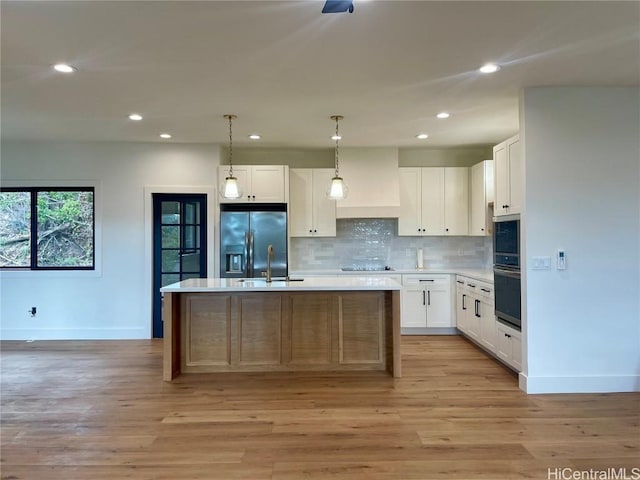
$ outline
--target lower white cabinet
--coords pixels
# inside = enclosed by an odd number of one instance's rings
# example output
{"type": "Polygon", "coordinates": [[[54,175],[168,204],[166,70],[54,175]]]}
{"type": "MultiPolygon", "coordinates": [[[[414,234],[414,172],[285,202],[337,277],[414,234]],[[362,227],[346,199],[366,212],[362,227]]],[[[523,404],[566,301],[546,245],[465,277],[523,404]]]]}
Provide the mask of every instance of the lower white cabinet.
{"type": "Polygon", "coordinates": [[[522,367],[521,332],[510,327],[501,322],[496,321],[497,338],[496,355],[503,361],[518,371],[521,371],[522,367]]]}
{"type": "Polygon", "coordinates": [[[481,347],[517,371],[521,371],[521,333],[514,329],[496,320],[494,309],[494,290],[492,284],[461,275],[457,275],[455,283],[456,289],[456,320],[458,330],[481,347]]]}
{"type": "Polygon", "coordinates": [[[443,275],[402,275],[403,287],[402,294],[402,316],[401,325],[404,333],[425,333],[418,331],[413,332],[405,329],[446,328],[455,327],[455,319],[452,314],[451,287],[451,275],[441,274],[443,275]]]}

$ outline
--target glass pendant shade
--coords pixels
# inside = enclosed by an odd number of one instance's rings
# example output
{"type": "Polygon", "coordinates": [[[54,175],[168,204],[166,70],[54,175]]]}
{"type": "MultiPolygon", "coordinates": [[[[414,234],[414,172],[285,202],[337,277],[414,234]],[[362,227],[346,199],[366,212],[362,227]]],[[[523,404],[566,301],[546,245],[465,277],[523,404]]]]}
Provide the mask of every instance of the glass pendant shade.
{"type": "Polygon", "coordinates": [[[332,178],[329,190],[327,193],[329,198],[335,200],[345,199],[348,193],[348,188],[343,179],[338,176],[332,178]]]}
{"type": "Polygon", "coordinates": [[[225,199],[236,199],[240,198],[242,194],[236,177],[229,176],[225,178],[225,182],[222,186],[221,190],[225,199]]]}

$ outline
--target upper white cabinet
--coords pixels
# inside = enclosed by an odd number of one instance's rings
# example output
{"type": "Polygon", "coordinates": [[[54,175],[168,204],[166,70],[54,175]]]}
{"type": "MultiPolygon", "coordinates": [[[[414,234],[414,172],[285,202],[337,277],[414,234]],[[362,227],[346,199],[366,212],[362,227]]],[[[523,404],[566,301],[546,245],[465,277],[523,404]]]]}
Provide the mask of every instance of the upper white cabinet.
{"type": "Polygon", "coordinates": [[[494,195],[493,160],[485,160],[472,166],[470,170],[470,229],[469,234],[473,236],[486,236],[492,234],[492,215],[489,207],[489,203],[494,201],[494,195]]]}
{"type": "MultiPolygon", "coordinates": [[[[240,165],[233,167],[234,176],[237,177],[242,196],[237,199],[221,199],[220,203],[286,203],[288,200],[288,167],[281,165],[262,165],[256,166],[240,165]]],[[[229,166],[222,165],[218,167],[218,177],[221,184],[229,172],[229,166]]]]}
{"type": "Polygon", "coordinates": [[[398,234],[407,236],[446,235],[467,235],[469,223],[469,169],[465,167],[434,167],[412,168],[400,168],[400,196],[401,212],[398,218],[398,234]]]}
{"type": "Polygon", "coordinates": [[[493,147],[494,157],[494,191],[495,195],[494,206],[494,215],[498,216],[514,214],[519,214],[522,210],[522,193],[523,187],[521,146],[519,140],[519,134],[493,147]]]}
{"type": "Polygon", "coordinates": [[[289,217],[290,235],[294,237],[336,237],[336,201],[328,199],[326,193],[329,187],[331,179],[336,172],[332,169],[289,169],[290,187],[289,217]]]}

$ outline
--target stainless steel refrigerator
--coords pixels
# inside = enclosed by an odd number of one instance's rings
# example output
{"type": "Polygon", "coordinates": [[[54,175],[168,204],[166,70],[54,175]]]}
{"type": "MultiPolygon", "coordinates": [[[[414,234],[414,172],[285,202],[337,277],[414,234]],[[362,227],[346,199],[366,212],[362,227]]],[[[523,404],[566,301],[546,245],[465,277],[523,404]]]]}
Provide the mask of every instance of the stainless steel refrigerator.
{"type": "Polygon", "coordinates": [[[286,204],[222,204],[220,218],[220,278],[243,278],[266,277],[268,246],[273,245],[274,255],[271,261],[272,277],[286,277],[288,273],[287,258],[287,221],[286,204]]]}

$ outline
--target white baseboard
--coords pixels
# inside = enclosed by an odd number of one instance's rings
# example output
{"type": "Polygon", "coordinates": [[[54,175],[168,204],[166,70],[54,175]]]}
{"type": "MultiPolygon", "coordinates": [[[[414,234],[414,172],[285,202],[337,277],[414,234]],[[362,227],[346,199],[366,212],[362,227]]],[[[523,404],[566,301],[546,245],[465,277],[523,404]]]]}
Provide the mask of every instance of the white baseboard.
{"type": "Polygon", "coordinates": [[[23,341],[44,340],[106,340],[129,339],[148,339],[152,337],[148,328],[94,328],[80,329],[76,328],[68,329],[42,329],[3,329],[0,333],[0,340],[19,340],[23,341]]]}
{"type": "Polygon", "coordinates": [[[529,394],[558,393],[603,393],[626,392],[640,392],[640,375],[591,376],[582,376],[570,377],[566,376],[558,377],[532,377],[520,372],[519,379],[519,388],[529,394]]]}

